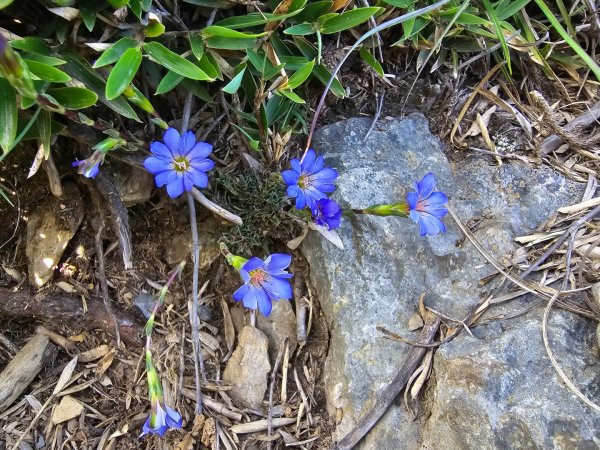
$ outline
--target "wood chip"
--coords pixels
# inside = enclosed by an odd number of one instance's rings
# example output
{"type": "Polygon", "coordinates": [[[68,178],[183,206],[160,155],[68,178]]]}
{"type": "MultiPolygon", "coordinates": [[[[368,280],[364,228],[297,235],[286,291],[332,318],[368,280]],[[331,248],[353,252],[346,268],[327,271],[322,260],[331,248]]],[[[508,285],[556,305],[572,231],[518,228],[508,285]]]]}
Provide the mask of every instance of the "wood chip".
{"type": "MultiPolygon", "coordinates": [[[[268,429],[268,420],[264,419],[252,422],[233,425],[230,429],[231,432],[238,434],[244,434],[265,431],[268,429]]],[[[296,418],[275,418],[271,420],[273,428],[285,426],[292,424],[296,422],[296,418]]]]}
{"type": "Polygon", "coordinates": [[[54,410],[52,416],[52,423],[56,425],[74,418],[78,417],[84,410],[84,406],[79,401],[74,398],[70,396],[65,396],[54,410]]]}

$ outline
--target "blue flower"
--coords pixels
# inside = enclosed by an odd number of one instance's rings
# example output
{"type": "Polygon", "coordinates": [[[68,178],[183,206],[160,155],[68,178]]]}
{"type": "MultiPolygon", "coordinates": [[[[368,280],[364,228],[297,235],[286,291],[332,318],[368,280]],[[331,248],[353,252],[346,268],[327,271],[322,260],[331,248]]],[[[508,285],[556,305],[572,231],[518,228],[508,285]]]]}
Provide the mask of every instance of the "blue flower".
{"type": "Polygon", "coordinates": [[[324,160],[323,156],[316,157],[316,153],[313,149],[309,149],[306,154],[303,161],[296,159],[291,160],[291,170],[283,171],[281,175],[287,185],[287,195],[296,199],[296,209],[302,209],[307,205],[312,210],[315,206],[317,200],[327,197],[326,193],[332,193],[335,189],[335,181],[338,175],[335,169],[324,167],[324,160]]]}
{"type": "Polygon", "coordinates": [[[427,173],[420,182],[415,183],[416,192],[410,192],[407,196],[407,202],[409,206],[410,216],[412,220],[420,225],[420,236],[439,234],[446,231],[445,226],[441,218],[449,212],[444,206],[448,200],[445,194],[434,189],[436,183],[435,176],[431,173],[427,173]]]}
{"type": "Polygon", "coordinates": [[[74,161],[72,164],[73,167],[78,167],[78,173],[82,175],[87,178],[95,178],[99,172],[99,168],[101,161],[99,160],[95,162],[90,161],[91,157],[90,159],[84,159],[86,160],[74,161]]]}
{"type": "Polygon", "coordinates": [[[317,225],[323,226],[330,230],[338,228],[341,224],[342,210],[338,204],[333,200],[326,198],[318,199],[312,211],[313,219],[317,225]]]}
{"type": "Polygon", "coordinates": [[[245,283],[233,294],[233,298],[237,301],[243,301],[243,305],[248,308],[257,309],[266,317],[270,314],[272,306],[272,302],[281,299],[292,299],[292,288],[288,279],[294,276],[285,270],[291,264],[291,255],[275,253],[271,255],[264,261],[257,257],[253,257],[244,264],[239,271],[245,283]]]}
{"type": "Polygon", "coordinates": [[[208,184],[208,177],[206,173],[214,167],[214,163],[206,157],[212,152],[212,145],[204,142],[196,142],[194,133],[190,130],[181,136],[174,128],[168,128],[164,134],[163,142],[155,141],[150,144],[152,155],[144,161],[145,168],[155,176],[155,182],[158,187],[166,185],[168,195],[172,198],[178,197],[185,192],[190,192],[194,185],[204,189],[208,184]]]}
{"type": "Polygon", "coordinates": [[[149,434],[156,434],[162,437],[168,429],[173,428],[178,429],[182,428],[182,417],[178,412],[172,409],[162,401],[157,401],[155,409],[154,406],[143,427],[143,431],[140,437],[149,434]]]}

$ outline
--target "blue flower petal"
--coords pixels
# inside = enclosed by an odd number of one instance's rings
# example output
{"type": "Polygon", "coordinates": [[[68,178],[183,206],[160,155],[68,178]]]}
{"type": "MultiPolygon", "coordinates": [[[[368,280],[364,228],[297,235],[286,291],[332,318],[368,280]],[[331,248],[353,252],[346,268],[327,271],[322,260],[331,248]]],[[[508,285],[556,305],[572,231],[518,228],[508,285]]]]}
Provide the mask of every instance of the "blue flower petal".
{"type": "Polygon", "coordinates": [[[249,284],[244,284],[234,292],[233,297],[236,301],[241,301],[247,293],[250,286],[249,284]]]}
{"type": "Polygon", "coordinates": [[[201,188],[207,187],[208,183],[208,176],[203,172],[192,167],[186,174],[187,178],[192,181],[193,184],[201,188]]]}
{"type": "Polygon", "coordinates": [[[427,198],[427,202],[428,208],[431,207],[440,206],[445,204],[449,201],[448,200],[447,196],[443,193],[438,191],[430,194],[431,195],[427,198]]]}
{"type": "Polygon", "coordinates": [[[290,282],[287,280],[276,277],[270,276],[263,284],[264,289],[272,294],[273,294],[275,300],[280,299],[292,299],[292,288],[290,282]]]}
{"type": "Polygon", "coordinates": [[[144,167],[151,173],[156,175],[157,174],[171,169],[171,165],[170,161],[154,156],[150,156],[144,160],[144,167]]]}
{"type": "Polygon", "coordinates": [[[171,408],[167,405],[165,405],[167,414],[166,421],[167,426],[171,428],[181,428],[182,424],[182,416],[176,411],[171,408]]]}
{"type": "Polygon", "coordinates": [[[156,156],[162,158],[168,159],[172,159],[173,155],[169,148],[163,143],[158,141],[153,141],[150,145],[151,152],[156,156]]]}
{"type": "Polygon", "coordinates": [[[263,268],[264,267],[264,263],[260,258],[256,257],[252,257],[243,265],[243,269],[248,272],[250,272],[254,270],[263,268]]]}
{"type": "Polygon", "coordinates": [[[204,142],[197,142],[190,151],[187,155],[191,161],[198,159],[205,159],[212,151],[213,147],[211,144],[204,142]]]}
{"type": "Polygon", "coordinates": [[[337,170],[330,168],[323,168],[323,169],[313,174],[310,178],[313,183],[319,182],[320,183],[333,183],[338,176],[337,170]]]}
{"type": "Polygon", "coordinates": [[[155,182],[157,186],[157,187],[161,187],[174,181],[177,176],[176,172],[171,170],[170,170],[159,173],[155,177],[155,182]]]}
{"type": "Polygon", "coordinates": [[[313,149],[309,149],[306,153],[303,160],[302,159],[301,168],[302,168],[301,172],[305,174],[310,174],[314,173],[313,168],[316,158],[316,154],[314,150],[313,149]]]}
{"type": "Polygon", "coordinates": [[[167,191],[168,195],[172,198],[176,198],[182,195],[184,191],[184,186],[183,177],[181,176],[177,176],[173,181],[168,184],[167,185],[167,191]]]}
{"type": "Polygon", "coordinates": [[[293,158],[290,162],[292,169],[300,174],[302,173],[302,166],[299,159],[293,158]]]}
{"type": "Polygon", "coordinates": [[[262,315],[266,317],[270,314],[272,307],[272,303],[266,292],[261,289],[256,291],[256,296],[258,304],[258,308],[262,315]]]}
{"type": "Polygon", "coordinates": [[[195,134],[191,131],[187,131],[180,137],[180,141],[179,146],[181,156],[182,155],[187,156],[192,149],[196,144],[195,134]]]}
{"type": "Polygon", "coordinates": [[[420,219],[420,214],[416,211],[413,209],[411,209],[409,213],[411,220],[416,223],[419,223],[420,219]]]}
{"type": "Polygon", "coordinates": [[[266,271],[269,272],[284,269],[288,267],[291,263],[292,258],[289,254],[276,253],[271,255],[266,259],[264,263],[266,271]]]}
{"type": "Polygon", "coordinates": [[[409,192],[407,195],[407,202],[411,211],[415,209],[418,201],[418,194],[415,192],[409,192]]]}
{"type": "Polygon", "coordinates": [[[248,272],[242,268],[239,271],[240,276],[241,276],[245,283],[249,283],[251,279],[251,278],[248,272]]]}
{"type": "Polygon", "coordinates": [[[429,197],[433,191],[436,183],[435,176],[431,173],[427,173],[422,179],[422,180],[417,183],[417,192],[420,197],[424,199],[429,197]]]}
{"type": "Polygon", "coordinates": [[[194,185],[194,181],[193,180],[189,174],[189,172],[185,174],[184,173],[183,179],[184,191],[187,192],[191,191],[194,185]]]}
{"type": "Polygon", "coordinates": [[[290,186],[288,189],[288,195],[290,195],[290,188],[294,188],[293,187],[297,188],[296,199],[295,205],[296,209],[300,210],[304,208],[306,204],[306,197],[305,193],[301,189],[296,186],[290,186]]]}
{"type": "Polygon", "coordinates": [[[321,156],[317,157],[313,165],[313,173],[316,173],[322,170],[324,166],[324,158],[321,154],[321,156]]]}
{"type": "Polygon", "coordinates": [[[258,293],[260,292],[266,296],[263,290],[255,287],[249,284],[249,288],[246,294],[243,298],[243,305],[248,308],[253,309],[258,309],[258,293]]]}
{"type": "Polygon", "coordinates": [[[173,155],[179,154],[179,146],[180,136],[177,130],[173,128],[168,128],[165,132],[163,136],[163,141],[169,149],[173,155]]]}
{"type": "Polygon", "coordinates": [[[282,172],[281,173],[282,177],[284,181],[287,185],[296,185],[298,181],[300,174],[294,170],[286,170],[282,172]]]}
{"type": "Polygon", "coordinates": [[[207,172],[213,169],[215,164],[214,162],[208,159],[197,159],[190,161],[190,163],[191,167],[195,169],[203,172],[207,172]]]}

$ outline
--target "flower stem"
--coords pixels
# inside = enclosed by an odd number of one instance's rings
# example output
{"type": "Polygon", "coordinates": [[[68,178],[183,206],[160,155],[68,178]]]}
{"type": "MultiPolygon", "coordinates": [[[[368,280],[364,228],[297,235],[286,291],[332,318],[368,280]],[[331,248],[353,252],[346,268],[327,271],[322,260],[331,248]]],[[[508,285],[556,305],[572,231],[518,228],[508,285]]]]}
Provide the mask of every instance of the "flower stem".
{"type": "Polygon", "coordinates": [[[192,238],[193,244],[192,259],[194,264],[193,275],[192,298],[192,306],[190,316],[190,322],[192,330],[192,339],[194,363],[196,391],[196,405],[195,410],[196,414],[202,414],[202,404],[200,378],[200,371],[205,379],[203,363],[201,355],[201,344],[199,332],[198,301],[199,271],[200,248],[199,244],[195,203],[193,196],[189,192],[187,196],[190,216],[192,238]]]}

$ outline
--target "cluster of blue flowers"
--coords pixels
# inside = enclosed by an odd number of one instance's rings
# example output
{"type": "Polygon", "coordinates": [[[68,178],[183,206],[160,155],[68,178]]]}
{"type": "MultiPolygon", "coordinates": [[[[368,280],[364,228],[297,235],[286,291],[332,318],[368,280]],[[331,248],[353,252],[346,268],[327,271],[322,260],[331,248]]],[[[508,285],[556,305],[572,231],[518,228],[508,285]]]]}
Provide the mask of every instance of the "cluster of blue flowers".
{"type": "Polygon", "coordinates": [[[295,199],[295,205],[298,210],[308,207],[312,214],[315,223],[330,230],[337,229],[341,225],[342,209],[334,200],[328,198],[327,194],[334,192],[336,188],[335,183],[338,174],[336,170],[325,166],[323,156],[316,156],[314,149],[309,149],[301,161],[295,158],[291,160],[291,169],[283,171],[281,175],[287,186],[287,195],[295,199]]]}
{"type": "MultiPolygon", "coordinates": [[[[162,141],[155,141],[150,144],[151,154],[144,162],[144,167],[154,176],[157,187],[166,186],[168,197],[175,198],[192,190],[194,186],[204,189],[208,184],[207,172],[214,168],[214,164],[208,157],[212,151],[212,145],[196,141],[194,133],[189,131],[181,135],[173,128],[167,128],[162,141]]],[[[325,166],[323,155],[318,157],[313,149],[309,149],[302,159],[291,159],[291,169],[283,171],[281,175],[287,187],[287,195],[294,199],[296,210],[309,209],[314,223],[328,230],[333,230],[341,226],[342,210],[336,202],[327,196],[336,190],[337,170],[325,166]]],[[[247,259],[233,255],[222,244],[222,250],[229,263],[237,269],[244,283],[232,296],[237,301],[241,301],[246,308],[257,310],[265,316],[270,315],[274,301],[292,299],[293,295],[290,279],[294,276],[288,270],[292,260],[291,255],[275,253],[263,260],[257,257],[247,259]]],[[[385,216],[393,215],[410,218],[419,225],[421,236],[445,233],[445,225],[441,219],[449,212],[445,206],[448,200],[445,194],[435,190],[436,179],[432,173],[427,173],[415,186],[415,191],[407,194],[406,201],[388,205],[374,205],[362,210],[353,210],[358,213],[385,216]]],[[[149,434],[163,435],[169,428],[182,428],[182,416],[165,403],[161,384],[151,359],[148,339],[147,358],[147,371],[151,412],[143,428],[142,436],[149,434]]],[[[72,163],[81,175],[91,178],[96,176],[107,152],[123,143],[110,137],[94,148],[94,153],[88,159],[72,163]]]]}

